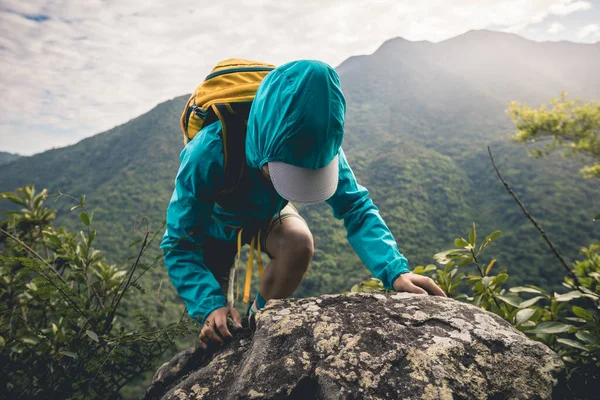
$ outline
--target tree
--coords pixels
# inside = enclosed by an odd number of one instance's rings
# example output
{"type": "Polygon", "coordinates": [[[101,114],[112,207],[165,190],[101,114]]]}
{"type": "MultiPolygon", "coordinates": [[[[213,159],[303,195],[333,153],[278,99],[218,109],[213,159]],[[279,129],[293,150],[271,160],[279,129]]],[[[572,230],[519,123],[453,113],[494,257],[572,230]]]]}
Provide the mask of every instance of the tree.
{"type": "Polygon", "coordinates": [[[156,235],[146,229],[134,262],[127,268],[107,263],[100,251],[92,247],[97,233],[92,227],[93,214],[85,208],[85,195],[78,199],[60,194],[77,202],[71,210],[79,212],[84,229],[77,234],[53,226],[55,211],[44,206],[47,192],[36,193],[32,185],[12,193],[0,193],[0,199],[6,199],[17,205],[20,210],[7,212],[8,218],[0,220],[0,392],[10,398],[115,398],[122,387],[133,378],[153,366],[158,357],[174,345],[173,339],[187,332],[187,324],[182,321],[165,326],[159,326],[144,314],[138,315],[136,324],[124,324],[124,318],[136,318],[124,309],[122,300],[133,289],[143,290],[136,281],[153,265],[145,265],[139,261],[156,235]]]}
{"type": "Polygon", "coordinates": [[[511,102],[506,114],[511,118],[517,129],[512,139],[520,143],[534,142],[541,139],[550,139],[551,143],[547,143],[544,150],[537,148],[529,153],[535,157],[547,155],[557,148],[566,148],[566,156],[583,155],[592,158],[581,171],[586,178],[600,177],[600,101],[594,101],[584,104],[579,100],[568,100],[566,92],[562,92],[560,97],[551,100],[551,106],[542,105],[539,109],[532,108],[525,103],[511,102]]]}

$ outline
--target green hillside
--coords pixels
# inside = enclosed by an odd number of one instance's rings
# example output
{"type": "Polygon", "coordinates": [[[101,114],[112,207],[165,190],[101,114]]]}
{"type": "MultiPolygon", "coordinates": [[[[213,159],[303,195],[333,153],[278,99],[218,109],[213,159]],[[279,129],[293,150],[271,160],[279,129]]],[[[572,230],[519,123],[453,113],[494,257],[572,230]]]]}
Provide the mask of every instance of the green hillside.
{"type": "Polygon", "coordinates": [[[0,151],[0,165],[5,164],[14,160],[18,159],[20,156],[16,154],[9,153],[0,151]]]}
{"type": "MultiPolygon", "coordinates": [[[[392,39],[372,55],[352,57],[337,68],[349,103],[344,146],[359,181],[367,186],[412,266],[433,262],[431,255],[445,248],[475,220],[484,232],[501,229],[506,232],[494,249],[501,265],[509,268],[512,277],[550,288],[560,284],[559,269],[536,233],[497,180],[487,158],[486,145],[491,144],[506,177],[568,259],[574,260],[580,247],[598,238],[598,227],[590,219],[598,210],[598,182],[584,181],[578,173],[578,162],[557,157],[536,161],[527,156],[525,148],[506,142],[512,127],[503,112],[510,100],[524,100],[536,105],[566,90],[574,97],[600,98],[600,45],[535,43],[510,34],[475,31],[438,44],[392,39]]],[[[14,161],[3,168],[0,187],[1,192],[31,183],[78,196],[86,193],[98,232],[98,247],[107,250],[109,259],[119,263],[132,254],[129,244],[140,236],[135,223],[146,216],[152,229],[160,229],[178,166],[178,155],[183,146],[178,121],[186,97],[177,97],[126,123],[74,145],[14,161]]],[[[325,204],[300,208],[312,228],[317,247],[312,268],[296,295],[305,296],[344,290],[368,274],[346,242],[342,223],[334,220],[325,204]]],[[[156,287],[162,284],[163,296],[180,305],[161,265],[145,281],[156,287]]],[[[78,221],[65,200],[58,201],[58,221],[74,229],[78,221]]]]}

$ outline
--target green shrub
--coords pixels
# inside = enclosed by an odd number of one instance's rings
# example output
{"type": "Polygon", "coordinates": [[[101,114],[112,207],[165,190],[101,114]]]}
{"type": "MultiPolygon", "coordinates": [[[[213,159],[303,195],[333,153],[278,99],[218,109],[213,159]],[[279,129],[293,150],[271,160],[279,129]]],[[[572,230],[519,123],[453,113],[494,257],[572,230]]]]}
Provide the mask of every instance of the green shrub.
{"type": "MultiPolygon", "coordinates": [[[[600,244],[593,244],[581,250],[587,259],[574,262],[573,272],[580,285],[576,285],[573,278],[568,276],[564,278],[563,285],[568,291],[564,293],[552,293],[533,285],[510,287],[507,283],[509,277],[506,268],[493,275],[496,260],[483,261],[483,250],[502,233],[498,230],[489,235],[477,246],[476,227],[474,223],[467,240],[461,237],[455,240],[456,248],[437,253],[434,257],[438,265],[417,266],[412,273],[430,275],[449,297],[470,303],[500,316],[531,338],[544,343],[561,356],[567,367],[565,381],[560,384],[558,396],[572,398],[590,398],[598,393],[600,381],[600,244]]],[[[386,291],[380,280],[372,279],[352,287],[351,292],[373,292],[386,291]]]]}
{"type": "Polygon", "coordinates": [[[160,256],[147,266],[139,261],[158,234],[146,230],[141,241],[133,242],[138,248],[130,266],[126,268],[108,264],[99,250],[93,248],[96,232],[92,227],[93,214],[85,208],[85,195],[80,199],[58,193],[58,198],[69,198],[78,202],[71,210],[78,212],[84,229],[77,234],[53,226],[55,211],[44,206],[44,201],[48,196],[46,190],[36,194],[33,185],[11,193],[1,193],[0,198],[10,201],[21,208],[16,211],[5,212],[7,218],[0,220],[0,360],[1,392],[9,398],[100,398],[118,397],[118,391],[133,378],[153,366],[158,357],[173,346],[173,339],[189,331],[187,320],[165,326],[158,326],[150,315],[144,314],[133,315],[125,309],[123,300],[132,289],[143,290],[137,280],[159,260],[160,256]],[[127,318],[136,318],[138,322],[124,324],[127,318]]]}

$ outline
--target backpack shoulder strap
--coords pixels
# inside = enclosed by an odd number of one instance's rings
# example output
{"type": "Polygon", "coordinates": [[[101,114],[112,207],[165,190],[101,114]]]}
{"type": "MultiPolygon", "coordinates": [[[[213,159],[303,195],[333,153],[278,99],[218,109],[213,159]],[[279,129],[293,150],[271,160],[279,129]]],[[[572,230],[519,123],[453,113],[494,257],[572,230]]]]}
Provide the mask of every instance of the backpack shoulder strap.
{"type": "Polygon", "coordinates": [[[224,183],[219,193],[220,196],[232,193],[240,183],[246,167],[245,138],[246,140],[246,127],[251,103],[221,103],[211,105],[215,115],[221,123],[222,127],[222,131],[224,158],[224,183]]]}

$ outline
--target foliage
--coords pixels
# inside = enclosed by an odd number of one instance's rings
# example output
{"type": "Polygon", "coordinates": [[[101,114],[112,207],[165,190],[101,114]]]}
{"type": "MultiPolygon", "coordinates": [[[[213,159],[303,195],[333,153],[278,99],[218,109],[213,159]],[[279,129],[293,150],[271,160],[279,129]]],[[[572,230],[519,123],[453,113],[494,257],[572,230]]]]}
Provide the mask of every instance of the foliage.
{"type": "MultiPolygon", "coordinates": [[[[502,234],[499,230],[490,234],[478,245],[476,227],[474,223],[467,239],[458,237],[455,241],[456,248],[435,254],[434,258],[439,266],[432,265],[415,267],[413,273],[430,275],[449,297],[475,305],[500,316],[532,338],[546,344],[561,356],[567,367],[567,378],[563,389],[569,397],[585,398],[594,392],[590,389],[600,381],[600,243],[581,250],[588,258],[576,262],[573,270],[581,285],[576,287],[571,277],[565,277],[563,285],[570,291],[563,293],[550,292],[533,285],[508,287],[507,283],[509,276],[505,269],[493,274],[496,260],[482,261],[484,249],[502,234]]],[[[352,287],[351,292],[371,292],[386,291],[380,280],[372,279],[352,287]]]]}
{"type": "Polygon", "coordinates": [[[586,178],[600,177],[600,101],[594,101],[584,104],[579,100],[567,99],[567,93],[563,91],[560,97],[551,100],[551,108],[543,105],[538,109],[534,109],[527,105],[516,102],[511,102],[506,114],[511,118],[517,129],[513,139],[521,143],[549,138],[553,141],[546,145],[544,150],[537,148],[529,152],[536,157],[546,155],[558,148],[567,148],[566,156],[573,156],[579,154],[591,157],[592,164],[585,167],[581,170],[586,178]]]}
{"type": "Polygon", "coordinates": [[[138,281],[153,265],[143,265],[138,260],[152,243],[156,234],[146,231],[135,261],[127,269],[107,263],[101,252],[93,247],[97,232],[93,228],[93,213],[86,208],[85,195],[78,199],[62,194],[58,195],[78,201],[70,210],[77,210],[81,223],[86,227],[77,234],[52,226],[56,211],[45,207],[44,200],[48,197],[46,189],[37,194],[32,185],[13,192],[1,193],[0,197],[18,205],[21,209],[7,213],[7,218],[0,221],[0,372],[3,381],[0,390],[10,398],[78,398],[115,397],[122,386],[153,365],[154,361],[173,345],[174,337],[187,331],[186,323],[182,322],[160,327],[146,314],[132,315],[124,308],[122,300],[133,289],[141,289],[138,281]],[[127,329],[123,322],[124,315],[137,318],[136,329],[127,329]]]}

